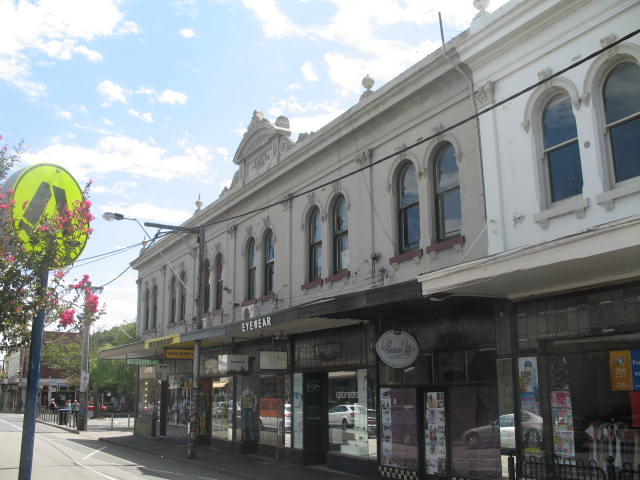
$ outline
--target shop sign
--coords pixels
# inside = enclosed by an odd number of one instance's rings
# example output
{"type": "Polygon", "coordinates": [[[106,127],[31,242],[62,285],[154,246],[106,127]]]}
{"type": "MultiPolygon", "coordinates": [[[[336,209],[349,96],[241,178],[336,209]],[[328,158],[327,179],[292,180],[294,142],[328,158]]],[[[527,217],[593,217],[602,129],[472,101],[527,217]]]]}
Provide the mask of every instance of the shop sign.
{"type": "Polygon", "coordinates": [[[193,359],[193,349],[165,349],[165,359],[193,359]]]}
{"type": "Polygon", "coordinates": [[[127,358],[126,361],[126,365],[148,366],[152,366],[157,364],[159,360],[155,359],[151,359],[131,358],[127,358]]]}
{"type": "Polygon", "coordinates": [[[286,370],[287,368],[288,359],[287,352],[281,351],[259,351],[259,361],[260,369],[265,370],[286,370]]]}
{"type": "Polygon", "coordinates": [[[249,355],[229,355],[218,355],[218,370],[221,375],[234,372],[247,372],[249,369],[249,355]]]}
{"type": "Polygon", "coordinates": [[[154,348],[181,342],[180,341],[180,334],[173,334],[175,335],[164,336],[149,340],[145,340],[145,344],[144,349],[149,349],[154,348]]]}
{"type": "Polygon", "coordinates": [[[611,387],[613,391],[636,391],[640,390],[640,350],[620,350],[609,352],[609,362],[611,382],[611,387]]]}
{"type": "Polygon", "coordinates": [[[272,326],[271,317],[267,316],[247,321],[242,322],[241,327],[241,332],[246,332],[256,330],[260,330],[272,326]]]}
{"type": "Polygon", "coordinates": [[[388,330],[381,335],[376,344],[376,351],[378,355],[384,363],[393,368],[403,368],[413,364],[419,354],[419,346],[417,340],[408,332],[401,330],[388,330]]]}

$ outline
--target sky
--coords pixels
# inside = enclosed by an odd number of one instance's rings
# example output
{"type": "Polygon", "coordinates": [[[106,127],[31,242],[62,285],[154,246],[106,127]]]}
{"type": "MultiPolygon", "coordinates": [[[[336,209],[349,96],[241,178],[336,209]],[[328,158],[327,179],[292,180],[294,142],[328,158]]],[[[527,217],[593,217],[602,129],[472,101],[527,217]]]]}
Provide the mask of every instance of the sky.
{"type": "MultiPolygon", "coordinates": [[[[442,16],[445,41],[464,31],[478,12],[468,0],[0,0],[0,143],[12,146],[24,139],[25,150],[18,168],[44,162],[62,165],[83,185],[90,180],[94,232],[68,279],[89,275],[94,285],[106,285],[100,299],[106,311],[95,326],[100,330],[136,320],[136,272],[126,267],[137,257],[146,234],[134,221],[106,222],[101,214],[114,211],[139,220],[178,225],[192,216],[198,196],[205,206],[215,201],[225,186],[229,186],[237,167],[232,160],[255,110],[261,111],[272,123],[280,114],[289,117],[294,142],[300,133],[316,131],[356,103],[364,90],[360,81],[368,74],[375,80],[374,91],[441,46],[438,11],[442,16]]],[[[489,13],[508,0],[490,0],[489,13]]]]}

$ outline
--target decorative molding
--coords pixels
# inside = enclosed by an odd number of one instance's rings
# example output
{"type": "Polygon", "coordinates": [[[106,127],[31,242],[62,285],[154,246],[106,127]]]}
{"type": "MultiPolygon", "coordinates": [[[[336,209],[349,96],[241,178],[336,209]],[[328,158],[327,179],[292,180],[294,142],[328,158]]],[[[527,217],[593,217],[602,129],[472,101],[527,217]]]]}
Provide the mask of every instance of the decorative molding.
{"type": "Polygon", "coordinates": [[[345,279],[345,280],[349,278],[350,276],[350,272],[349,270],[345,270],[343,271],[327,277],[324,279],[324,283],[332,283],[345,279]]]}
{"type": "Polygon", "coordinates": [[[548,78],[553,74],[553,70],[549,67],[546,68],[538,72],[537,73],[538,78],[540,81],[544,80],[548,78]]]}
{"type": "Polygon", "coordinates": [[[619,184],[610,190],[601,193],[596,195],[596,202],[608,211],[614,210],[616,200],[626,196],[640,193],[640,177],[635,177],[619,184]]]}
{"type": "Polygon", "coordinates": [[[474,97],[478,106],[480,107],[484,107],[494,102],[495,84],[493,81],[489,81],[483,85],[474,93],[474,97]]]}
{"type": "Polygon", "coordinates": [[[425,250],[426,253],[429,254],[437,252],[464,244],[465,240],[464,236],[460,235],[431,245],[426,247],[425,250]]]}
{"type": "Polygon", "coordinates": [[[301,289],[304,290],[308,290],[322,285],[323,284],[323,280],[321,278],[301,285],[301,289]]]}
{"type": "Polygon", "coordinates": [[[354,159],[360,167],[365,167],[371,164],[373,152],[373,149],[368,149],[366,150],[355,155],[354,154],[354,159]]]}
{"type": "Polygon", "coordinates": [[[287,193],[283,196],[283,201],[282,199],[281,204],[283,208],[283,210],[287,210],[291,207],[293,199],[293,194],[291,193],[287,193]]]}
{"type": "Polygon", "coordinates": [[[250,237],[253,236],[253,225],[248,225],[245,230],[245,235],[246,237],[250,237]]]}
{"type": "Polygon", "coordinates": [[[589,199],[580,195],[561,201],[547,209],[533,215],[534,222],[538,223],[543,229],[547,229],[549,225],[550,220],[561,216],[573,213],[578,218],[584,218],[586,211],[589,205],[589,199]]]}
{"type": "Polygon", "coordinates": [[[423,250],[420,248],[390,258],[389,261],[390,264],[397,264],[416,258],[418,259],[423,256],[423,250]]]}
{"type": "Polygon", "coordinates": [[[443,140],[442,136],[442,132],[443,132],[445,128],[443,124],[439,124],[431,129],[433,133],[435,136],[434,138],[439,142],[443,140]]]}
{"type": "Polygon", "coordinates": [[[237,230],[237,225],[234,224],[229,226],[226,231],[229,237],[233,238],[236,236],[237,230]]]}

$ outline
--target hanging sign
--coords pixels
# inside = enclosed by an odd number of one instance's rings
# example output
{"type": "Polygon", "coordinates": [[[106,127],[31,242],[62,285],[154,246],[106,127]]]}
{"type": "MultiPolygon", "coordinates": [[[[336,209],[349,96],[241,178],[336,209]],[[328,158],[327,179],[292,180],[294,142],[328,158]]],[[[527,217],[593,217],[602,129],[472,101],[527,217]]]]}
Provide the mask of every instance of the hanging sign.
{"type": "Polygon", "coordinates": [[[247,372],[249,368],[249,359],[248,355],[237,355],[228,354],[226,355],[218,355],[218,370],[221,375],[234,372],[247,372]]]}
{"type": "Polygon", "coordinates": [[[402,330],[388,330],[381,335],[376,344],[376,351],[378,355],[384,363],[393,368],[403,368],[413,364],[419,354],[419,345],[414,336],[407,332],[402,330]]]}
{"type": "Polygon", "coordinates": [[[165,359],[193,359],[194,357],[193,349],[175,349],[165,349],[165,359]]]}
{"type": "Polygon", "coordinates": [[[629,391],[633,390],[633,381],[631,357],[631,352],[628,350],[620,350],[616,351],[610,351],[609,354],[610,360],[609,360],[611,383],[611,389],[614,391],[629,391]]]}
{"type": "Polygon", "coordinates": [[[155,359],[151,359],[133,358],[127,358],[126,361],[126,365],[148,366],[152,366],[157,364],[159,360],[155,359]]]}
{"type": "Polygon", "coordinates": [[[288,360],[287,352],[279,351],[259,351],[259,361],[260,369],[265,370],[283,370],[287,369],[287,358],[288,360]]]}

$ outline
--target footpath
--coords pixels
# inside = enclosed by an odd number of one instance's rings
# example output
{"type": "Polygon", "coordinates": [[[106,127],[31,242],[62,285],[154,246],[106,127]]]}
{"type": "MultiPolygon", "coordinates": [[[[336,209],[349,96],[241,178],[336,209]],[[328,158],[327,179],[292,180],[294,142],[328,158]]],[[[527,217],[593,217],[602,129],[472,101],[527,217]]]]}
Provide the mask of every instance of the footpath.
{"type": "Polygon", "coordinates": [[[86,437],[129,449],[136,450],[186,463],[203,467],[213,473],[225,473],[252,480],[352,480],[360,478],[355,476],[334,471],[321,466],[302,466],[276,463],[275,460],[255,455],[243,455],[227,450],[201,445],[197,446],[197,459],[187,459],[187,448],[185,444],[179,444],[165,440],[136,436],[128,429],[123,426],[111,430],[109,419],[89,419],[87,431],[79,432],[75,429],[39,420],[39,422],[73,432],[86,437]]]}

